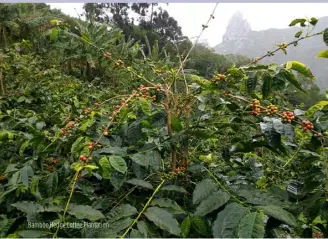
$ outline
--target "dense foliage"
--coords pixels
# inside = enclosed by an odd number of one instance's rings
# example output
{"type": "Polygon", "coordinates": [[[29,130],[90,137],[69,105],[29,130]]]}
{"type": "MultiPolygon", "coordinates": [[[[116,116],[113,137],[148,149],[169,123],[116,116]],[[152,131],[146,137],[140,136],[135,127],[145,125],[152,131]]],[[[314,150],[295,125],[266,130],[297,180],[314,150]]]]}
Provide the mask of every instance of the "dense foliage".
{"type": "MultiPolygon", "coordinates": [[[[310,89],[314,92],[312,72],[302,62],[292,61],[283,64],[260,65],[260,57],[252,60],[239,56],[218,56],[202,45],[196,45],[181,56],[178,44],[170,39],[178,56],[171,57],[167,48],[155,41],[144,45],[139,38],[130,39],[120,29],[106,21],[100,25],[96,15],[91,15],[88,22],[70,18],[41,4],[1,4],[0,9],[1,44],[0,65],[0,146],[0,237],[131,237],[145,238],[150,237],[207,237],[211,238],[316,237],[328,237],[328,183],[327,139],[328,133],[328,101],[324,99],[309,106],[306,96],[310,89]],[[40,31],[32,33],[27,30],[37,27],[40,31]]],[[[287,47],[311,36],[305,32],[297,35],[294,42],[280,44],[278,50],[284,51],[287,47]]],[[[295,19],[292,24],[315,26],[317,21],[313,19],[295,19]]],[[[328,46],[328,29],[318,33],[328,46]]],[[[93,11],[102,11],[87,4],[89,16],[93,11]]],[[[317,56],[327,58],[325,49],[317,56]]],[[[137,12],[147,6],[134,6],[137,12]]]]}

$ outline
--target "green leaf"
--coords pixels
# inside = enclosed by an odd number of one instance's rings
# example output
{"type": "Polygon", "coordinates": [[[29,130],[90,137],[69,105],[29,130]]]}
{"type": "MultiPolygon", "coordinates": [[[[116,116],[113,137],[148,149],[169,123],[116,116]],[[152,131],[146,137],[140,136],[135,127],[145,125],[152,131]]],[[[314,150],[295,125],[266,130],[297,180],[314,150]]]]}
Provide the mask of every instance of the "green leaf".
{"type": "Polygon", "coordinates": [[[82,170],[84,165],[80,162],[75,162],[71,164],[71,168],[77,172],[82,170]]]}
{"type": "Polygon", "coordinates": [[[106,229],[100,232],[106,234],[100,234],[99,237],[102,238],[118,238],[118,236],[113,236],[125,229],[129,227],[133,222],[134,221],[130,218],[124,218],[124,219],[112,222],[111,222],[109,226],[105,228],[106,229]]]}
{"type": "Polygon", "coordinates": [[[206,198],[213,193],[217,191],[217,185],[213,183],[213,181],[209,179],[204,179],[204,180],[197,184],[193,192],[193,196],[192,201],[194,205],[199,204],[202,200],[206,198]]]}
{"type": "Polygon", "coordinates": [[[298,72],[303,75],[309,78],[314,79],[314,76],[308,67],[304,64],[300,62],[296,61],[290,61],[285,64],[291,64],[290,70],[291,69],[298,72]]]}
{"type": "Polygon", "coordinates": [[[149,208],[148,208],[144,214],[144,215],[158,227],[171,233],[171,234],[179,236],[181,232],[178,221],[167,211],[163,209],[156,207],[151,207],[149,208]]]}
{"type": "Polygon", "coordinates": [[[96,122],[93,120],[87,120],[86,122],[82,123],[82,124],[79,129],[81,132],[84,132],[96,122]]]}
{"type": "Polygon", "coordinates": [[[107,147],[96,151],[96,153],[101,154],[106,154],[104,155],[109,154],[118,155],[122,156],[122,155],[126,154],[126,148],[118,147],[107,147]]]}
{"type": "Polygon", "coordinates": [[[27,165],[28,166],[24,166],[21,170],[21,180],[23,184],[27,187],[29,187],[31,181],[32,181],[34,174],[34,172],[31,166],[27,165]]]}
{"type": "Polygon", "coordinates": [[[111,184],[115,187],[116,190],[120,189],[126,180],[126,177],[127,175],[114,170],[112,173],[110,180],[111,184]]]}
{"type": "Polygon", "coordinates": [[[173,116],[171,120],[172,129],[177,132],[181,131],[183,128],[182,124],[181,123],[181,122],[177,117],[173,116]]]}
{"type": "Polygon", "coordinates": [[[94,165],[90,164],[88,164],[83,167],[90,170],[98,169],[98,167],[94,165]]]}
{"type": "Polygon", "coordinates": [[[29,145],[30,144],[30,140],[28,140],[24,142],[21,146],[19,152],[20,157],[23,157],[24,156],[24,152],[29,145]]]}
{"type": "Polygon", "coordinates": [[[321,110],[328,105],[328,101],[320,101],[320,102],[312,106],[305,112],[305,116],[308,117],[313,117],[313,116],[316,112],[321,110]]]}
{"type": "Polygon", "coordinates": [[[181,232],[181,236],[184,238],[188,236],[191,228],[191,221],[190,216],[187,216],[182,222],[180,226],[181,232]]]}
{"type": "Polygon", "coordinates": [[[58,184],[58,173],[56,172],[54,172],[50,174],[46,182],[46,189],[48,196],[51,196],[55,194],[58,184]]]}
{"type": "Polygon", "coordinates": [[[183,212],[182,208],[174,201],[170,199],[164,198],[159,198],[157,199],[153,199],[149,205],[156,206],[163,208],[169,208],[175,211],[179,212],[183,212]]]}
{"type": "Polygon", "coordinates": [[[111,209],[107,216],[109,218],[109,222],[113,222],[121,219],[124,218],[132,216],[138,213],[137,209],[129,204],[121,204],[115,208],[111,209]]]}
{"type": "Polygon", "coordinates": [[[15,219],[8,219],[7,216],[3,215],[0,215],[0,236],[8,235],[7,234],[8,230],[10,229],[12,225],[15,221],[15,219]]]}
{"type": "Polygon", "coordinates": [[[297,25],[299,22],[302,26],[303,23],[304,25],[307,20],[302,18],[303,19],[294,19],[289,25],[290,27],[293,26],[297,25]]]}
{"type": "Polygon", "coordinates": [[[237,186],[231,187],[232,191],[249,204],[256,205],[281,205],[282,203],[277,198],[272,195],[268,193],[264,193],[253,187],[249,185],[241,185],[237,186]]]}
{"type": "Polygon", "coordinates": [[[262,76],[263,83],[262,88],[262,93],[263,99],[266,99],[269,95],[271,91],[272,85],[272,79],[271,75],[267,72],[263,72],[265,73],[262,76]]]}
{"type": "Polygon", "coordinates": [[[293,74],[290,72],[284,72],[283,74],[284,78],[299,90],[305,93],[307,93],[307,91],[303,88],[301,83],[295,78],[294,74],[293,74]]]}
{"type": "Polygon", "coordinates": [[[141,232],[145,238],[148,238],[148,231],[146,223],[144,221],[140,221],[137,223],[137,227],[139,231],[140,232],[141,232]]]}
{"type": "Polygon", "coordinates": [[[282,208],[282,207],[274,205],[271,205],[267,206],[258,206],[257,208],[261,210],[266,214],[279,220],[293,227],[297,227],[297,221],[295,217],[290,213],[282,208]]]}
{"type": "Polygon", "coordinates": [[[225,204],[226,203],[227,203],[230,198],[230,196],[228,193],[224,192],[215,192],[202,201],[201,203],[196,209],[195,215],[200,216],[204,216],[213,211],[219,208],[225,204]]]}
{"type": "Polygon", "coordinates": [[[301,29],[300,31],[299,31],[295,34],[295,38],[299,38],[303,32],[301,29]]]}
{"type": "Polygon", "coordinates": [[[56,42],[58,40],[58,36],[60,31],[60,28],[58,27],[54,27],[56,28],[52,28],[54,29],[52,30],[50,35],[50,39],[52,42],[56,42]]]}
{"type": "Polygon", "coordinates": [[[327,27],[324,31],[323,36],[323,40],[326,44],[327,46],[328,44],[328,29],[327,27]]]}
{"type": "Polygon", "coordinates": [[[12,192],[16,190],[17,190],[18,187],[16,186],[14,187],[13,187],[4,192],[3,191],[0,195],[0,199],[1,201],[4,197],[5,199],[5,195],[6,196],[12,192]]]}
{"type": "Polygon", "coordinates": [[[139,231],[135,229],[131,229],[130,235],[129,238],[143,238],[143,234],[139,232],[139,231]]]}
{"type": "Polygon", "coordinates": [[[288,124],[287,124],[285,125],[284,126],[284,133],[283,135],[291,142],[293,142],[295,133],[294,132],[294,127],[292,125],[288,124]]]}
{"type": "Polygon", "coordinates": [[[29,215],[34,214],[41,212],[44,212],[44,208],[39,204],[34,202],[26,201],[21,201],[23,202],[18,202],[14,204],[12,204],[10,205],[21,211],[29,215]]]}
{"type": "Polygon", "coordinates": [[[153,187],[149,182],[136,178],[132,178],[134,179],[131,179],[127,181],[126,182],[130,184],[142,187],[149,189],[153,189],[153,187]]]}
{"type": "Polygon", "coordinates": [[[247,85],[247,89],[248,93],[252,93],[255,89],[257,84],[258,74],[258,72],[251,72],[247,79],[246,83],[247,85]]]}
{"type": "Polygon", "coordinates": [[[122,157],[114,155],[110,156],[108,157],[110,158],[108,158],[111,165],[114,169],[123,174],[126,173],[127,169],[127,165],[125,161],[122,157]]]}
{"type": "Polygon", "coordinates": [[[187,192],[182,186],[172,185],[166,185],[168,186],[164,186],[159,190],[166,191],[171,191],[183,193],[187,193],[187,192]]]}
{"type": "Polygon", "coordinates": [[[145,167],[148,167],[149,165],[149,158],[145,156],[146,155],[142,153],[138,153],[136,154],[130,156],[130,157],[135,163],[145,167]]]}
{"type": "Polygon", "coordinates": [[[316,57],[319,58],[328,58],[328,50],[322,50],[324,51],[320,51],[316,57]]]}
{"type": "Polygon", "coordinates": [[[100,162],[98,162],[101,167],[102,171],[102,177],[105,179],[110,179],[111,177],[111,170],[112,168],[107,158],[108,157],[103,157],[98,161],[100,162]]]}
{"type": "Polygon", "coordinates": [[[245,214],[247,212],[247,208],[246,208],[239,204],[235,203],[231,203],[225,207],[223,211],[219,212],[215,221],[212,227],[213,235],[216,238],[235,238],[235,231],[241,219],[245,214]]]}
{"type": "Polygon", "coordinates": [[[69,214],[73,215],[78,219],[87,219],[91,221],[95,221],[100,219],[104,219],[106,217],[98,210],[93,209],[91,206],[86,205],[82,205],[70,204],[68,211],[69,214]]]}
{"type": "Polygon", "coordinates": [[[192,223],[197,231],[203,235],[206,236],[208,236],[208,230],[209,232],[208,227],[206,221],[202,218],[197,216],[193,216],[192,219],[192,223]]]}
{"type": "Polygon", "coordinates": [[[43,122],[39,122],[36,124],[36,128],[39,130],[43,129],[46,125],[45,122],[41,121],[43,122]]]}
{"type": "Polygon", "coordinates": [[[79,139],[78,137],[72,145],[71,148],[71,153],[76,153],[76,149],[77,149],[80,143],[84,138],[85,137],[79,137],[79,139]]]}
{"type": "Polygon", "coordinates": [[[9,164],[6,169],[4,173],[5,174],[12,173],[18,171],[17,167],[16,169],[17,164],[9,164]]]}
{"type": "Polygon", "coordinates": [[[12,176],[9,182],[9,184],[16,186],[18,186],[18,183],[19,185],[22,179],[21,178],[21,171],[17,171],[19,172],[15,172],[12,176]]]}
{"type": "Polygon", "coordinates": [[[264,133],[269,145],[269,146],[274,147],[272,148],[279,147],[281,144],[281,134],[277,132],[274,128],[272,128],[268,130],[264,133]]]}
{"type": "Polygon", "coordinates": [[[312,17],[309,22],[311,25],[315,26],[317,24],[318,20],[317,18],[313,17],[312,17]]]}
{"type": "Polygon", "coordinates": [[[141,137],[141,125],[139,121],[136,121],[129,125],[129,126],[127,130],[127,136],[130,142],[134,142],[138,141],[141,137]]]}
{"type": "Polygon", "coordinates": [[[237,235],[235,235],[239,238],[264,238],[264,231],[265,233],[263,219],[261,215],[257,212],[253,212],[247,214],[241,219],[237,229],[237,235]]]}
{"type": "Polygon", "coordinates": [[[31,182],[30,188],[30,192],[34,195],[38,197],[40,196],[39,189],[39,181],[40,179],[38,177],[34,177],[31,182]]]}
{"type": "Polygon", "coordinates": [[[162,160],[161,156],[158,151],[152,150],[151,151],[147,151],[145,154],[145,157],[148,158],[149,164],[149,166],[153,167],[155,170],[159,170],[162,166],[162,160]]]}
{"type": "Polygon", "coordinates": [[[140,99],[139,97],[139,103],[140,101],[141,108],[146,115],[150,116],[151,114],[151,108],[150,104],[146,99],[141,97],[140,99]]]}

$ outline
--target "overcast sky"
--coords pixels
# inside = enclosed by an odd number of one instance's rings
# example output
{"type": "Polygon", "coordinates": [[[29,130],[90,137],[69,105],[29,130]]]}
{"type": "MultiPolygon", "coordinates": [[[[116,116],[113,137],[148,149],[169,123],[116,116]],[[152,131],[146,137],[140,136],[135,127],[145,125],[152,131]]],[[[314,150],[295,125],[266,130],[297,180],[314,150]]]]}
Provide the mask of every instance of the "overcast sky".
{"type": "MultiPolygon", "coordinates": [[[[247,19],[251,26],[252,30],[262,30],[272,28],[287,28],[292,19],[296,18],[311,17],[315,17],[319,18],[327,15],[328,3],[220,3],[218,6],[214,15],[216,19],[212,19],[207,29],[203,32],[201,40],[203,41],[207,41],[209,45],[213,47],[221,42],[223,34],[224,34],[230,17],[237,11],[241,11],[245,19],[247,19]]],[[[176,19],[182,28],[183,34],[189,37],[194,37],[200,34],[202,24],[206,23],[215,6],[215,3],[171,3],[167,6],[166,4],[160,4],[163,8],[168,10],[169,14],[176,19]]],[[[61,9],[63,12],[72,16],[77,16],[76,12],[83,13],[83,3],[51,3],[52,7],[61,9]]]]}

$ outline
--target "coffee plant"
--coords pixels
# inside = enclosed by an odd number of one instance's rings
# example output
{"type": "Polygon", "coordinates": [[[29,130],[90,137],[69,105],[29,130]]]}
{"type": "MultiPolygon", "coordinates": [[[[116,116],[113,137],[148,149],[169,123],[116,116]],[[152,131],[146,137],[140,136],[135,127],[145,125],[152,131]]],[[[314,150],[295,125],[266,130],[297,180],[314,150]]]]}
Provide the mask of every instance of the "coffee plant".
{"type": "MultiPolygon", "coordinates": [[[[25,40],[3,49],[0,56],[1,109],[0,152],[0,209],[0,237],[103,237],[119,238],[178,237],[240,238],[286,237],[308,237],[319,238],[328,236],[328,160],[328,101],[321,101],[306,110],[294,109],[285,97],[285,89],[290,86],[307,94],[297,78],[301,75],[313,81],[312,72],[302,62],[290,61],[283,64],[260,65],[260,60],[279,51],[287,52],[288,48],[310,37],[320,35],[328,46],[328,29],[312,34],[303,30],[297,33],[293,42],[278,44],[278,48],[254,60],[248,65],[239,67],[233,66],[225,72],[217,72],[210,80],[191,73],[184,66],[192,49],[178,63],[171,61],[168,55],[161,59],[157,45],[149,51],[151,55],[146,56],[139,44],[128,42],[114,29],[109,30],[91,23],[77,35],[65,23],[52,20],[45,38],[53,49],[44,55],[34,53],[32,41],[25,40]],[[72,75],[76,65],[83,66],[85,76],[95,74],[94,81],[83,80],[72,75]],[[101,45],[96,39],[107,39],[101,45]]],[[[289,25],[316,26],[316,18],[295,20],[289,25]]],[[[318,57],[327,58],[327,50],[318,53],[318,57]]],[[[202,30],[207,28],[209,21],[202,30]]]]}

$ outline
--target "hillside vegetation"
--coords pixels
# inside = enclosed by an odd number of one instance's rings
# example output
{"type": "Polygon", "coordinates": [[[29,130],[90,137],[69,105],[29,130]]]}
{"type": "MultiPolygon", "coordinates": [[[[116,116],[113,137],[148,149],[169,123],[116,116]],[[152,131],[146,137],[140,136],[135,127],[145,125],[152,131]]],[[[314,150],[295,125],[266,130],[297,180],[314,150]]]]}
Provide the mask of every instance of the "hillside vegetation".
{"type": "MultiPolygon", "coordinates": [[[[300,25],[303,32],[296,35],[290,43],[282,42],[261,58],[249,59],[241,54],[219,55],[203,44],[194,44],[185,36],[175,19],[155,4],[111,4],[85,4],[85,21],[67,16],[45,4],[0,4],[0,148],[0,237],[5,238],[246,238],[328,237],[328,154],[328,101],[315,84],[315,78],[308,66],[295,59],[281,63],[262,64],[262,60],[276,52],[285,51],[301,42],[311,40],[313,35],[323,42],[321,50],[311,52],[324,62],[328,59],[328,28],[309,33],[320,21],[314,18],[294,20],[290,25],[300,25]],[[137,17],[133,19],[128,15],[132,11],[137,17]]],[[[213,20],[214,10],[200,30],[200,36],[213,20]]],[[[303,51],[300,44],[296,49],[303,51]]]]}

